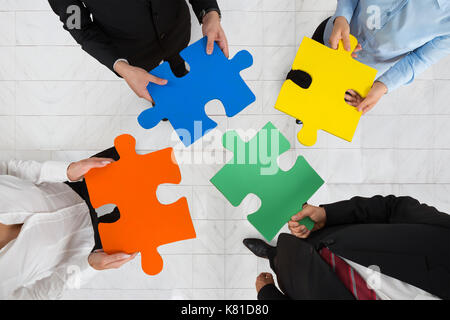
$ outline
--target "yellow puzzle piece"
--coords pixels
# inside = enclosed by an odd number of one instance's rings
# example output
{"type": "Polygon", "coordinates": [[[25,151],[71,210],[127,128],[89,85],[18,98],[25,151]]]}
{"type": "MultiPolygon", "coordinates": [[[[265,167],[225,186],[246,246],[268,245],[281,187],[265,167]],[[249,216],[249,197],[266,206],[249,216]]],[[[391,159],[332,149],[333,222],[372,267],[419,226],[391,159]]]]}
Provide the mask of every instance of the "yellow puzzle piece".
{"type": "Polygon", "coordinates": [[[368,95],[378,71],[357,61],[350,56],[358,44],[356,37],[350,36],[352,50],[349,52],[345,50],[341,40],[338,50],[331,49],[305,36],[296,55],[292,70],[301,70],[309,74],[313,80],[309,89],[303,89],[290,80],[285,80],[276,103],[275,108],[303,122],[303,126],[298,135],[298,139],[304,146],[311,146],[316,143],[318,130],[323,130],[351,142],[357,127],[361,114],[356,108],[347,104],[344,99],[347,89],[353,89],[363,97],[368,95]]]}

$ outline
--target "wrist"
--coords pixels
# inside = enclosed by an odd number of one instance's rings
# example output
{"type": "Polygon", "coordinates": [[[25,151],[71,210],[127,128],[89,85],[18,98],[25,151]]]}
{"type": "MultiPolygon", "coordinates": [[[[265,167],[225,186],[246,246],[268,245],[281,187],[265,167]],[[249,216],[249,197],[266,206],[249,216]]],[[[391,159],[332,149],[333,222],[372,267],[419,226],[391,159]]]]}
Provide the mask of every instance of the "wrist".
{"type": "Polygon", "coordinates": [[[387,94],[388,93],[388,89],[386,85],[382,82],[380,81],[376,81],[375,84],[376,87],[380,89],[383,94],[387,94]]]}
{"type": "Polygon", "coordinates": [[[206,13],[205,14],[202,19],[202,24],[208,23],[208,22],[216,20],[219,22],[220,22],[221,17],[218,11],[214,10],[213,10],[206,13]]]}
{"type": "Polygon", "coordinates": [[[118,61],[114,66],[114,71],[124,78],[130,73],[131,69],[131,67],[128,62],[121,60],[122,61],[118,61]]]}
{"type": "Polygon", "coordinates": [[[344,23],[349,24],[349,22],[348,22],[346,17],[342,16],[339,16],[335,18],[334,23],[335,25],[337,21],[339,23],[344,23]]]}

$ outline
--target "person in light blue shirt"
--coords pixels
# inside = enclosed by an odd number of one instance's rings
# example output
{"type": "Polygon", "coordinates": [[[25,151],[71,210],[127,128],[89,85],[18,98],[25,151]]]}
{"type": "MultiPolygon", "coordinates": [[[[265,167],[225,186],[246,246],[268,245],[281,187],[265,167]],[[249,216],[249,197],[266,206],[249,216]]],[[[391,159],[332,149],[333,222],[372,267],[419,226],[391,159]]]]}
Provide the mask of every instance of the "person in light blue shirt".
{"type": "Polygon", "coordinates": [[[416,77],[432,65],[450,53],[450,0],[338,0],[337,9],[335,15],[322,24],[323,43],[336,50],[340,40],[343,40],[345,49],[350,52],[349,33],[358,38],[359,44],[353,55],[357,60],[378,70],[377,79],[367,97],[364,99],[351,89],[345,96],[348,103],[358,108],[361,112],[366,113],[373,108],[384,95],[395,90],[401,86],[413,82],[416,77]]]}

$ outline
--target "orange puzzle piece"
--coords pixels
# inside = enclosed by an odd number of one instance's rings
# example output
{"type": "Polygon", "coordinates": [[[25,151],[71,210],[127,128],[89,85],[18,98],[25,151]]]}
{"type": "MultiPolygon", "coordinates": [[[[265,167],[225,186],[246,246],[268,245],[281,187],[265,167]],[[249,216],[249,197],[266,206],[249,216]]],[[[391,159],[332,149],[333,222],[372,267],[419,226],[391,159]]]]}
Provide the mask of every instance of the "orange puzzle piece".
{"type": "Polygon", "coordinates": [[[92,169],[85,177],[92,205],[95,209],[107,204],[114,204],[120,209],[120,219],[115,223],[99,223],[99,231],[104,251],[110,253],[124,252],[129,254],[141,251],[143,272],[154,276],[163,270],[163,261],[157,250],[159,246],[173,242],[195,238],[196,236],[189,210],[187,199],[183,197],[174,203],[167,205],[161,204],[157,199],[156,192],[159,185],[165,183],[179,184],[181,180],[181,174],[173,154],[173,149],[169,148],[143,155],[137,155],[135,149],[136,141],[131,135],[120,135],[115,140],[115,146],[120,156],[119,160],[102,168],[92,169]]]}

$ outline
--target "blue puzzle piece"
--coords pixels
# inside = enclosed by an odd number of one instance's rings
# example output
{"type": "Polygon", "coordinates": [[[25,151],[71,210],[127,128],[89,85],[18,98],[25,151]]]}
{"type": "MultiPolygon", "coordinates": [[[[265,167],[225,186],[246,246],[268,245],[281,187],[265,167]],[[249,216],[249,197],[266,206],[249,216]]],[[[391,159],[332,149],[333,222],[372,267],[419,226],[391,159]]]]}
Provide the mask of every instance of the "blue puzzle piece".
{"type": "Polygon", "coordinates": [[[255,101],[255,96],[241,77],[239,73],[253,64],[253,58],[248,51],[239,51],[232,60],[227,59],[216,43],[212,55],[206,55],[206,37],[185,48],[180,54],[185,61],[190,65],[190,71],[186,76],[179,78],[174,76],[167,61],[160,65],[151,71],[151,74],[168,80],[167,85],[163,86],[150,83],[147,88],[155,102],[155,106],[142,112],[138,118],[139,124],[146,129],[154,128],[162,119],[167,118],[186,147],[188,146],[216,127],[217,123],[210,119],[205,112],[205,106],[210,100],[218,99],[223,103],[227,117],[232,117],[255,101]]]}

